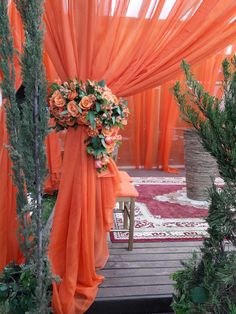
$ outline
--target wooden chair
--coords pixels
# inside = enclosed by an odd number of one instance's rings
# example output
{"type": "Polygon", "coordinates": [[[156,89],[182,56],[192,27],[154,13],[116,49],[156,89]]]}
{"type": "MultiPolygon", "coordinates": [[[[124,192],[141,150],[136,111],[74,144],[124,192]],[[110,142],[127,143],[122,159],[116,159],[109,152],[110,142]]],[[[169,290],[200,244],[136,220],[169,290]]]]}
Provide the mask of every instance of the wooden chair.
{"type": "Polygon", "coordinates": [[[123,228],[121,229],[114,229],[111,231],[116,232],[129,232],[128,247],[129,251],[133,250],[134,227],[135,209],[135,201],[138,195],[137,191],[130,181],[128,181],[129,177],[131,179],[127,173],[127,177],[125,174],[119,188],[116,199],[119,204],[119,208],[114,210],[116,211],[114,212],[122,212],[124,215],[124,219],[123,228]]]}

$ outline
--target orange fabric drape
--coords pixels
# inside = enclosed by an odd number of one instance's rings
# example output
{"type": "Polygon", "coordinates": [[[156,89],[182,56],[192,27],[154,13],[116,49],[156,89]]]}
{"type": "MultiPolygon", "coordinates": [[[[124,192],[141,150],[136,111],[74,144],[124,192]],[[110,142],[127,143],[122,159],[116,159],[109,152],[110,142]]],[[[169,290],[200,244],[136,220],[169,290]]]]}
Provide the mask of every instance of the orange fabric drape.
{"type": "Polygon", "coordinates": [[[196,63],[226,46],[236,35],[236,20],[232,21],[236,13],[236,1],[228,0],[227,4],[222,0],[176,0],[168,15],[163,8],[166,0],[142,1],[139,9],[132,18],[132,5],[131,1],[94,0],[90,1],[76,0],[59,0],[56,7],[53,0],[47,0],[45,4],[45,20],[47,30],[46,34],[45,47],[62,81],[77,76],[83,80],[88,78],[97,80],[105,79],[108,85],[116,94],[124,96],[133,95],[149,88],[155,87],[175,77],[180,71],[179,64],[184,57],[191,65],[196,63]]]}
{"type": "Polygon", "coordinates": [[[103,278],[95,273],[95,267],[103,267],[108,257],[107,238],[107,234],[112,224],[113,209],[115,204],[115,191],[117,184],[118,177],[116,168],[111,161],[110,167],[111,177],[98,177],[94,164],[94,160],[87,155],[84,141],[87,137],[86,128],[80,126],[77,130],[73,129],[68,130],[65,143],[65,150],[63,162],[62,175],[55,211],[49,252],[54,273],[60,276],[62,280],[60,285],[54,285],[53,302],[55,313],[65,314],[82,313],[87,309],[94,299],[99,285],[103,278]]]}
{"type": "MultiPolygon", "coordinates": [[[[118,163],[121,166],[129,166],[142,167],[149,169],[157,166],[166,171],[172,172],[174,169],[169,165],[184,165],[183,146],[183,129],[189,126],[179,118],[179,111],[171,89],[177,80],[183,83],[184,76],[181,74],[174,79],[162,85],[155,89],[148,90],[127,98],[132,113],[129,120],[129,124],[122,133],[123,137],[123,142],[119,150],[118,163]]],[[[220,72],[221,64],[226,55],[227,49],[223,49],[221,52],[207,59],[191,68],[196,78],[201,81],[205,88],[212,94],[216,94],[218,90],[216,83],[222,80],[222,72],[220,72]]],[[[235,50],[234,45],[232,45],[232,54],[235,50]]]]}
{"type": "MultiPolygon", "coordinates": [[[[99,1],[67,0],[60,0],[55,7],[54,0],[46,0],[45,5],[45,17],[46,27],[45,48],[56,69],[60,79],[65,80],[76,77],[82,80],[91,79],[99,80],[105,79],[109,87],[119,96],[128,96],[162,84],[178,74],[180,61],[185,58],[192,64],[197,62],[225,46],[236,34],[235,21],[229,24],[236,12],[236,4],[234,0],[229,0],[226,6],[223,0],[177,0],[166,18],[161,18],[165,1],[142,1],[140,9],[135,18],[127,16],[131,1],[119,1],[103,0],[99,1]]],[[[92,209],[88,200],[89,195],[94,200],[93,192],[88,195],[88,188],[94,192],[94,180],[89,187],[86,175],[92,170],[87,166],[83,169],[84,161],[80,160],[80,165],[73,160],[82,157],[76,156],[77,147],[72,156],[64,161],[61,182],[53,227],[50,251],[54,272],[60,274],[62,278],[62,284],[54,288],[54,309],[59,313],[83,313],[94,298],[99,280],[94,274],[94,252],[91,246],[94,239],[94,218],[95,202],[92,209]],[[82,241],[84,225],[87,234],[82,241]],[[87,212],[91,217],[91,222],[87,217],[87,212]],[[81,191],[80,195],[76,195],[76,191],[81,191]],[[84,251],[79,251],[82,245],[84,251]],[[71,268],[78,271],[71,272],[71,268]],[[80,224],[85,220],[86,224],[80,224]]],[[[66,138],[65,155],[73,149],[69,144],[74,138],[75,143],[75,133],[69,132],[66,138]]],[[[83,146],[81,141],[80,151],[83,155],[83,146]]],[[[145,162],[150,164],[150,157],[145,162]]]]}
{"type": "MultiPolygon", "coordinates": [[[[5,121],[5,110],[3,104],[0,108],[0,253],[0,272],[4,266],[13,260],[18,260],[22,258],[19,248],[17,236],[17,226],[16,203],[16,195],[17,191],[12,180],[12,165],[7,148],[4,146],[8,144],[8,139],[5,121]]],[[[61,151],[60,149],[58,135],[53,132],[46,139],[46,143],[47,157],[49,169],[49,175],[45,183],[45,189],[48,194],[58,188],[61,170],[61,151]]],[[[13,2],[12,1],[9,10],[9,15],[12,28],[15,49],[21,51],[24,38],[22,26],[20,17],[13,2]]],[[[15,58],[16,86],[16,90],[20,87],[22,80],[20,70],[20,65],[17,58],[15,58]]],[[[52,79],[56,78],[54,70],[47,59],[48,77],[52,79]]]]}
{"type": "MultiPolygon", "coordinates": [[[[54,0],[45,0],[45,13],[46,31],[45,48],[62,81],[76,76],[80,79],[105,79],[113,92],[119,95],[127,96],[135,94],[164,83],[179,73],[179,63],[185,57],[189,63],[193,64],[219,50],[231,41],[236,35],[235,21],[229,23],[236,14],[236,4],[234,0],[228,0],[226,5],[224,0],[177,0],[167,16],[163,17],[164,0],[142,1],[140,8],[133,18],[129,13],[131,1],[94,0],[90,1],[78,0],[59,0],[56,6],[54,0]]],[[[65,158],[52,235],[52,243],[50,253],[54,270],[60,274],[63,280],[60,286],[54,286],[54,307],[58,313],[73,313],[78,306],[78,313],[83,312],[93,300],[100,279],[94,273],[95,263],[100,256],[100,267],[107,256],[106,245],[104,238],[107,216],[110,212],[110,206],[100,208],[99,202],[105,195],[108,187],[113,187],[112,179],[108,177],[94,180],[93,167],[89,163],[87,155],[80,159],[79,153],[83,155],[82,129],[78,129],[75,133],[70,132],[67,136],[65,151],[66,155],[74,149],[78,152],[65,158]],[[98,249],[98,241],[94,233],[98,225],[103,243],[98,249]],[[92,193],[95,189],[94,183],[99,196],[95,201],[92,193]],[[84,167],[74,161],[82,161],[86,171],[83,173],[84,167]],[[86,174],[91,173],[92,179],[88,181],[86,174]],[[81,188],[82,194],[74,193],[81,188]],[[99,218],[94,218],[95,213],[99,214],[99,218]],[[82,230],[88,232],[85,237],[82,230]],[[95,241],[95,250],[91,245],[95,241]],[[106,179],[107,185],[101,184],[106,179]],[[80,148],[75,144],[80,142],[80,148]],[[74,270],[73,274],[70,269],[74,270]]],[[[143,159],[147,166],[151,165],[152,158],[149,156],[143,159]]],[[[111,207],[115,194],[111,192],[109,202],[111,207]]],[[[149,141],[147,146],[149,151],[153,150],[149,141]]],[[[147,119],[152,115],[148,112],[147,119]]],[[[150,134],[151,126],[148,130],[150,134]]]]}
{"type": "Polygon", "coordinates": [[[5,126],[5,110],[3,110],[3,107],[0,107],[0,183],[1,181],[0,190],[0,255],[0,273],[5,265],[12,261],[18,261],[21,255],[17,238],[17,231],[18,227],[16,213],[16,190],[12,182],[11,174],[11,170],[12,164],[9,157],[7,148],[5,146],[8,142],[8,138],[5,126]]]}
{"type": "MultiPolygon", "coordinates": [[[[17,228],[18,230],[16,211],[16,189],[12,180],[12,165],[6,145],[8,144],[8,137],[6,127],[6,115],[4,105],[0,103],[0,253],[0,272],[5,265],[14,260],[17,261],[23,256],[20,252],[17,236],[17,228]]],[[[18,28],[21,22],[18,14],[14,5],[13,4],[9,17],[11,22],[14,20],[16,27],[13,31],[14,43],[16,49],[21,50],[20,39],[22,35],[21,28],[18,28]]],[[[14,63],[15,63],[16,79],[16,88],[19,88],[21,83],[21,77],[19,74],[20,65],[17,58],[15,58],[14,63]]]]}
{"type": "MultiPolygon", "coordinates": [[[[45,140],[46,150],[48,172],[48,175],[45,180],[44,189],[45,192],[50,194],[54,191],[58,190],[60,181],[61,173],[62,161],[61,148],[60,143],[59,134],[53,130],[48,135],[45,140]]],[[[44,63],[46,71],[46,77],[49,82],[51,82],[58,78],[58,75],[48,55],[44,51],[44,63]]],[[[53,124],[52,120],[49,121],[49,126],[53,124]]]]}

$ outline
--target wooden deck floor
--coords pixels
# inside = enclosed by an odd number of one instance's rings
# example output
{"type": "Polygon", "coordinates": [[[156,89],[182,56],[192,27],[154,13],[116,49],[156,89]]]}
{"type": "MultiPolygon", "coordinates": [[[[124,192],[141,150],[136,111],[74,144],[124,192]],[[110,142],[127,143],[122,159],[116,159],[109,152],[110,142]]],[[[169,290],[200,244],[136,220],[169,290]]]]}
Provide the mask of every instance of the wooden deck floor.
{"type": "Polygon", "coordinates": [[[169,304],[172,297],[173,289],[173,283],[169,276],[181,267],[180,260],[184,260],[189,258],[194,250],[198,250],[201,242],[193,241],[195,242],[175,242],[135,243],[133,251],[129,252],[125,243],[110,243],[110,257],[104,269],[98,272],[106,277],[104,282],[100,287],[95,303],[87,313],[90,314],[127,314],[131,313],[136,314],[140,313],[144,314],[151,313],[165,313],[170,312],[169,304]]]}

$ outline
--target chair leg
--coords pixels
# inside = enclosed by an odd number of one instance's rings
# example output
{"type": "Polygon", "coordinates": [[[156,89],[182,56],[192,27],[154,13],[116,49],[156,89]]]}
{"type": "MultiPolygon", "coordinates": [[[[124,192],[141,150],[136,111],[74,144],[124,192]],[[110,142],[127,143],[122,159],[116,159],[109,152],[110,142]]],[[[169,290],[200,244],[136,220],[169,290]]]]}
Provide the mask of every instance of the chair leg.
{"type": "Polygon", "coordinates": [[[128,229],[128,215],[127,210],[128,210],[127,206],[127,202],[125,202],[124,205],[124,218],[123,227],[124,229],[128,229]]]}
{"type": "Polygon", "coordinates": [[[133,250],[133,245],[134,229],[134,218],[135,204],[135,200],[133,199],[131,199],[130,204],[130,220],[129,231],[129,235],[128,250],[131,251],[133,250]]]}
{"type": "Polygon", "coordinates": [[[123,207],[124,203],[125,202],[119,201],[119,210],[122,211],[123,211],[124,205],[123,207]]]}

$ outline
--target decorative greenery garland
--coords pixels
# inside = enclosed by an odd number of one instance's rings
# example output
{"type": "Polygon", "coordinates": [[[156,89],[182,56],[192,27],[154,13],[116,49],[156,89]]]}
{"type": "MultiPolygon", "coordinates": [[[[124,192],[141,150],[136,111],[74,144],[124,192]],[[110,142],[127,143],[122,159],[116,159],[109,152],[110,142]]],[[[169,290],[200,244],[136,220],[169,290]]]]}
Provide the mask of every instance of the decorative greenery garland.
{"type": "Polygon", "coordinates": [[[118,133],[121,128],[126,125],[129,112],[126,101],[122,98],[118,99],[106,85],[104,81],[97,82],[88,80],[84,83],[75,79],[64,83],[58,82],[52,84],[50,88],[49,107],[51,116],[55,121],[55,126],[57,130],[66,129],[70,127],[77,128],[79,124],[87,127],[88,138],[86,141],[87,149],[87,153],[95,158],[95,167],[99,173],[106,169],[109,162],[109,158],[114,150],[116,145],[119,144],[122,138],[118,133]]]}

